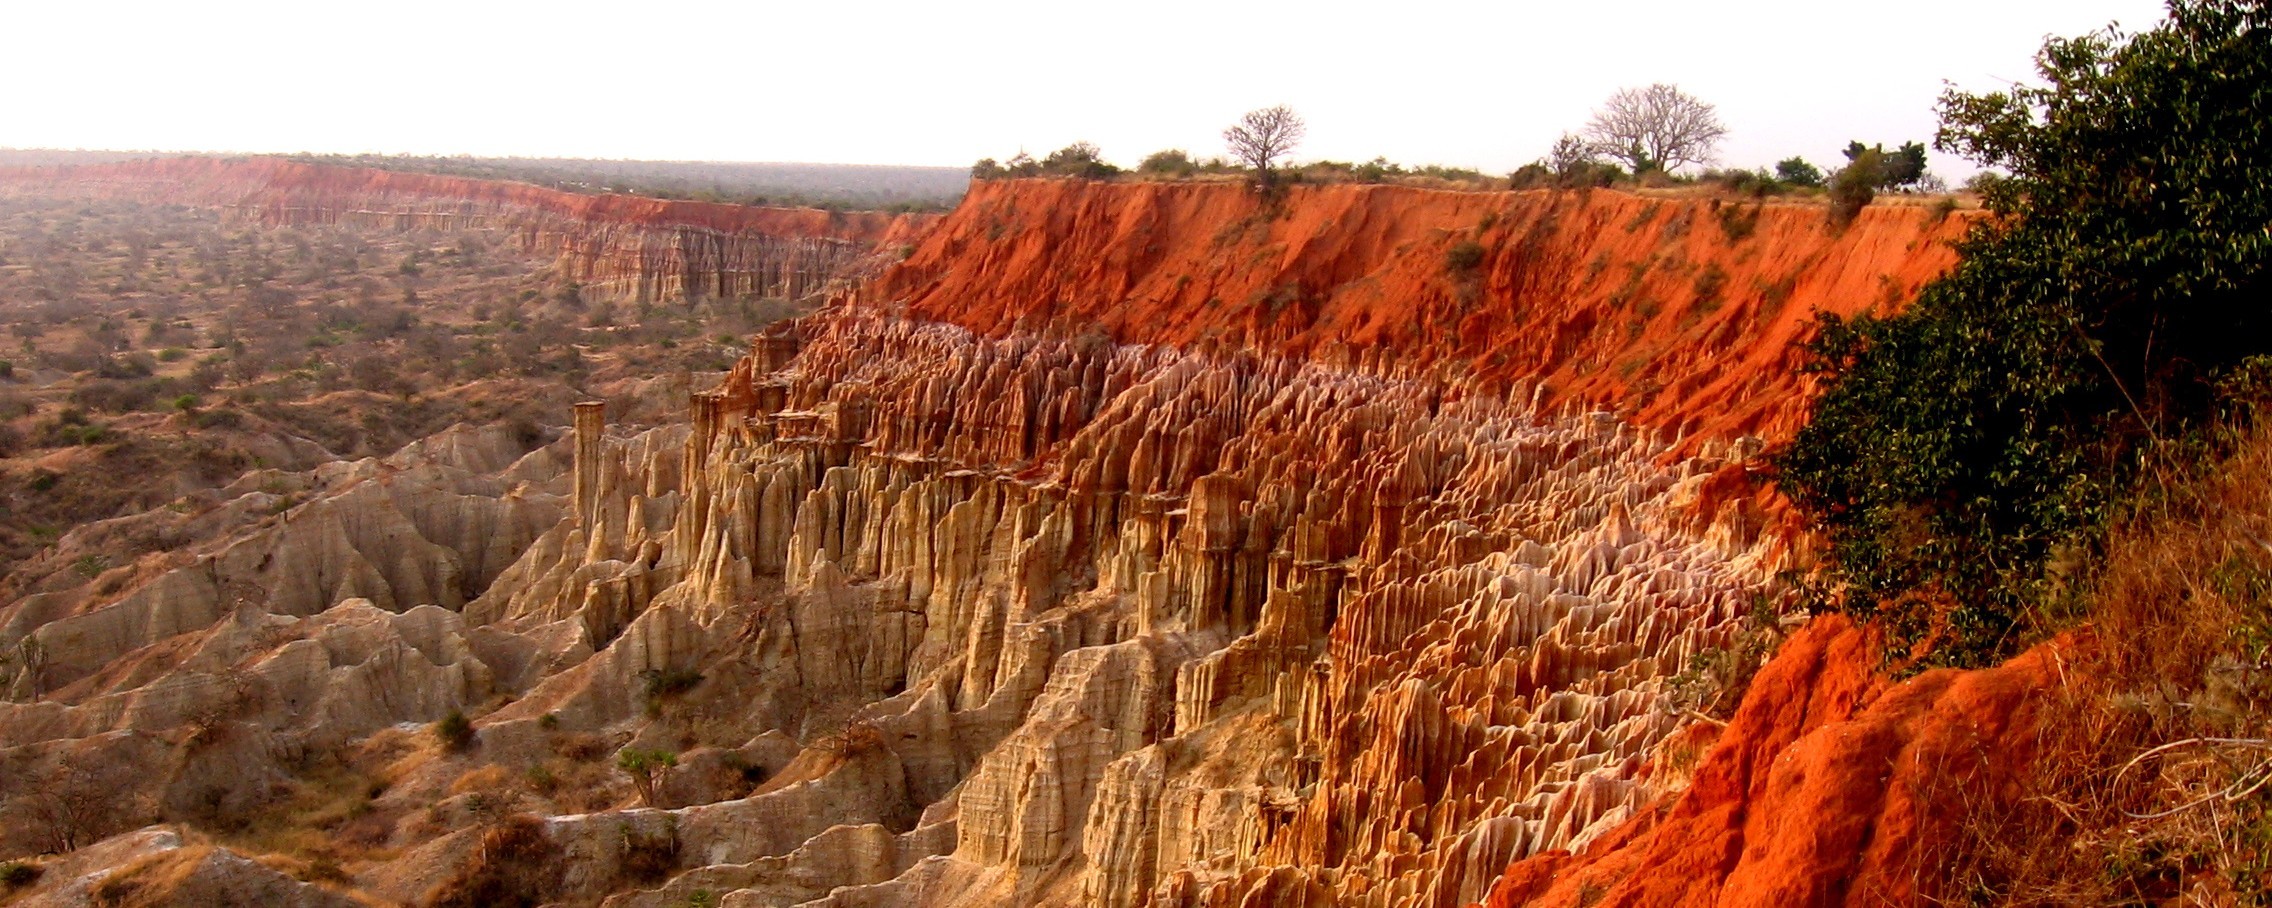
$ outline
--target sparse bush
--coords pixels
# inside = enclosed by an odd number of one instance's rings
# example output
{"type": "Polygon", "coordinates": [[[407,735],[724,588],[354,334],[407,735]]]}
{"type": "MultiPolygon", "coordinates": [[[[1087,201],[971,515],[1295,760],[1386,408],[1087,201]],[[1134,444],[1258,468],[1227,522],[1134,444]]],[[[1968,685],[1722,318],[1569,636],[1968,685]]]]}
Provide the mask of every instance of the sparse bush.
{"type": "Polygon", "coordinates": [[[1471,276],[1482,264],[1486,256],[1486,250],[1481,244],[1473,240],[1464,240],[1447,249],[1444,260],[1446,273],[1458,277],[1471,276]]]}
{"type": "Polygon", "coordinates": [[[529,765],[524,773],[524,783],[531,792],[540,795],[549,795],[558,789],[560,783],[558,777],[547,767],[540,763],[529,765]]]}
{"type": "Polygon", "coordinates": [[[1807,161],[1802,157],[1795,156],[1776,163],[1775,178],[1781,182],[1800,187],[1818,188],[1823,185],[1823,175],[1820,169],[1807,161]]]}
{"type": "Polygon", "coordinates": [[[1041,161],[1041,171],[1051,175],[1078,177],[1084,179],[1108,179],[1120,173],[1119,168],[1103,161],[1098,147],[1088,142],[1076,142],[1052,152],[1041,161]]]}
{"type": "Polygon", "coordinates": [[[1183,149],[1168,149],[1152,153],[1142,160],[1136,172],[1146,175],[1182,178],[1191,176],[1197,169],[1197,165],[1183,149]]]}
{"type": "Polygon", "coordinates": [[[617,754],[616,765],[632,782],[639,795],[642,804],[649,807],[659,806],[656,801],[656,790],[667,771],[678,764],[677,755],[669,751],[654,749],[625,748],[617,754]]]}
{"type": "Polygon", "coordinates": [[[648,669],[638,673],[647,712],[651,715],[659,713],[662,703],[690,691],[704,679],[703,674],[696,670],[684,668],[648,669]]]}
{"type": "Polygon", "coordinates": [[[475,738],[476,732],[470,720],[459,710],[452,710],[446,716],[434,723],[431,727],[432,734],[447,753],[462,753],[469,749],[475,738]]]}
{"type": "Polygon", "coordinates": [[[10,890],[24,888],[36,882],[43,874],[43,869],[35,864],[17,861],[0,863],[0,887],[10,890]]]}
{"type": "Polygon", "coordinates": [[[530,815],[509,816],[483,833],[472,858],[453,875],[428,892],[420,902],[439,908],[533,908],[548,901],[550,895],[558,890],[558,865],[563,849],[546,835],[543,821],[530,815]]]}
{"type": "Polygon", "coordinates": [[[1866,150],[1829,178],[1830,207],[1829,220],[1834,227],[1843,228],[1854,220],[1862,209],[1873,201],[1880,178],[1881,159],[1875,150],[1866,150]]]}
{"type": "Polygon", "coordinates": [[[1763,208],[1762,204],[1756,203],[1747,206],[1739,203],[1721,205],[1718,211],[1718,221],[1724,233],[1730,241],[1740,241],[1749,237],[1755,230],[1763,208]]]}
{"type": "Polygon", "coordinates": [[[621,849],[619,864],[624,876],[635,884],[650,885],[668,878],[677,867],[679,847],[675,826],[656,834],[649,834],[626,823],[619,828],[621,849]]]}
{"type": "Polygon", "coordinates": [[[72,566],[75,573],[88,579],[94,579],[109,569],[109,560],[106,556],[99,554],[88,554],[80,557],[74,561],[72,566]]]}

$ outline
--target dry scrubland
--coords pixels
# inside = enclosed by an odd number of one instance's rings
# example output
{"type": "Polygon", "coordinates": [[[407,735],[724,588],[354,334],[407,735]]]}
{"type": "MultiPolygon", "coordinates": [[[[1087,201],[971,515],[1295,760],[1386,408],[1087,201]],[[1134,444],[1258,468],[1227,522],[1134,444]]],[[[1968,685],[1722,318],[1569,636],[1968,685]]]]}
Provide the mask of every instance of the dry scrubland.
{"type": "MultiPolygon", "coordinates": [[[[189,496],[262,468],[303,470],[333,459],[383,455],[457,423],[510,425],[524,449],[547,441],[573,399],[676,374],[723,370],[754,328],[801,310],[787,301],[742,299],[641,306],[598,298],[557,275],[553,260],[528,254],[494,231],[385,231],[348,227],[271,228],[227,221],[215,210],[111,200],[54,199],[18,194],[0,198],[0,453],[0,576],[74,525],[168,505],[197,506],[189,496]]],[[[140,553],[125,550],[100,556],[117,562],[140,553]]],[[[24,590],[22,578],[8,577],[0,588],[24,590]]]]}

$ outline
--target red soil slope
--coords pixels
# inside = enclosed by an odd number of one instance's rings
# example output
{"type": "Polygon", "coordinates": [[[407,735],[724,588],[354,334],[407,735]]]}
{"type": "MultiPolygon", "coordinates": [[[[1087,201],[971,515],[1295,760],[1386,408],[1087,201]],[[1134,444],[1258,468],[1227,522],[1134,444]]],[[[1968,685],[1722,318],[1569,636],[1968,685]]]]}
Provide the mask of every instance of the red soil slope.
{"type": "Polygon", "coordinates": [[[1758,675],[1742,706],[1694,773],[1692,786],[1676,802],[1645,813],[1577,856],[1558,851],[1538,855],[1509,867],[1486,902],[1487,906],[1756,906],[1917,904],[1935,896],[1935,844],[1949,842],[1968,802],[1981,797],[2008,798],[2013,774],[2029,765],[2042,732],[2035,710],[2056,687],[2077,643],[2065,638],[2047,643],[2001,666],[1977,671],[1939,670],[1890,686],[1876,674],[1875,646],[1845,617],[1827,617],[1799,631],[1758,675]]]}
{"type": "Polygon", "coordinates": [[[1263,347],[1287,353],[1384,359],[1499,383],[1536,378],[1558,399],[1613,404],[1651,425],[1716,435],[1781,435],[1794,425],[1800,399],[1791,344],[1816,310],[1848,314],[1897,307],[1956,260],[1950,245],[1970,221],[1917,206],[1873,206],[1843,232],[1828,227],[1822,206],[1657,199],[1610,191],[1481,193],[1354,185],[1293,188],[1275,209],[1239,184],[1120,184],[1027,180],[981,182],[905,261],[864,290],[863,299],[1000,336],[1018,327],[1101,328],[1120,341],[1263,347]]]}

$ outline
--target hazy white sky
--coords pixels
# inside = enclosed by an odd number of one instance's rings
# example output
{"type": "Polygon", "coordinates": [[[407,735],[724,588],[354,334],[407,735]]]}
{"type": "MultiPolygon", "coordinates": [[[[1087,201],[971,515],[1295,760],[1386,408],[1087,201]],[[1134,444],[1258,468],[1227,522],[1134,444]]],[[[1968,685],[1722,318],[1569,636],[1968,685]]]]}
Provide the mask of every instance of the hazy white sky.
{"type": "MultiPolygon", "coordinates": [[[[1831,164],[1846,141],[1929,140],[1943,80],[1977,91],[2027,77],[2043,36],[2078,34],[2116,22],[2133,31],[2161,19],[2159,0],[1907,0],[1898,3],[1668,2],[1662,0],[1342,3],[795,2],[507,2],[404,0],[371,3],[0,0],[0,147],[40,147],[417,153],[965,165],[980,157],[1045,152],[1084,138],[1124,165],[1162,147],[1220,154],[1220,130],[1248,108],[1291,103],[1311,125],[1297,157],[1442,163],[1502,172],[1535,158],[1617,87],[1667,80],[1716,105],[1730,130],[1720,161],[1754,167],[1794,154],[1831,164]]],[[[1935,169],[1960,174],[1971,169],[1936,156],[1935,169]]]]}

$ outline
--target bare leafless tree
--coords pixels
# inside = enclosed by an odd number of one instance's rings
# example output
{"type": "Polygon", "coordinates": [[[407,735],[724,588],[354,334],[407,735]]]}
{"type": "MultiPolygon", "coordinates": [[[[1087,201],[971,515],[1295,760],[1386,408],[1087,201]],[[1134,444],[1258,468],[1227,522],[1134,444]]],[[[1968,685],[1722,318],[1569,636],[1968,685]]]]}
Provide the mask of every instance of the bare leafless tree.
{"type": "Polygon", "coordinates": [[[1278,105],[1249,112],[1223,133],[1232,155],[1256,171],[1259,180],[1266,186],[1274,181],[1274,165],[1294,148],[1305,134],[1306,124],[1289,106],[1278,105]]]}
{"type": "Polygon", "coordinates": [[[1671,171],[1686,165],[1704,163],[1726,131],[1713,106],[1683,92],[1674,85],[1659,83],[1640,88],[1624,88],[1614,94],[1599,108],[1582,132],[1588,147],[1600,155],[1624,161],[1636,175],[1654,171],[1671,171]]]}
{"type": "Polygon", "coordinates": [[[147,821],[147,807],[116,772],[100,773],[82,764],[65,764],[53,774],[35,784],[17,786],[0,816],[28,837],[35,846],[54,853],[64,853],[147,821]]]}

